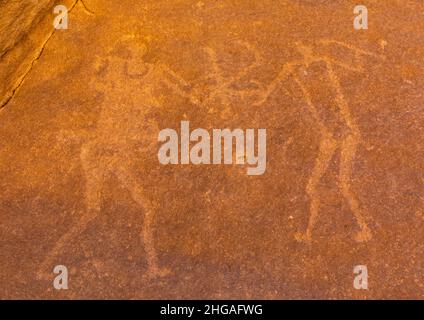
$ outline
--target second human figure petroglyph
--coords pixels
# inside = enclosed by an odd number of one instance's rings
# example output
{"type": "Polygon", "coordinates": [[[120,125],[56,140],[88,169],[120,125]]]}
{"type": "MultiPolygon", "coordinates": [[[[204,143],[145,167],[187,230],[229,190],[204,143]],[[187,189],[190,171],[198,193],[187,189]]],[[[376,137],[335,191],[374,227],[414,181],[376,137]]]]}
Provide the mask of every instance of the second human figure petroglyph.
{"type": "Polygon", "coordinates": [[[366,221],[365,214],[356,196],[352,190],[352,167],[355,159],[358,146],[362,140],[359,128],[352,115],[347,99],[344,94],[336,68],[357,73],[365,72],[362,58],[384,59],[384,56],[360,49],[348,44],[332,40],[321,40],[319,46],[335,46],[354,53],[354,63],[348,63],[336,59],[329,55],[318,54],[315,48],[301,43],[296,43],[296,48],[302,59],[284,64],[276,77],[265,89],[262,96],[257,105],[262,105],[282,82],[287,79],[293,80],[301,90],[303,98],[309,112],[312,116],[319,131],[320,135],[319,149],[317,157],[306,187],[306,191],[310,199],[310,214],[308,223],[305,233],[296,233],[295,238],[299,241],[308,243],[312,241],[312,233],[317,221],[321,202],[318,190],[318,185],[328,168],[338,148],[340,155],[340,160],[338,178],[338,186],[354,217],[359,227],[359,231],[354,237],[357,242],[363,242],[372,239],[372,233],[366,221]],[[305,82],[307,81],[304,76],[308,74],[308,69],[314,65],[323,65],[324,74],[321,79],[330,85],[329,97],[333,94],[337,114],[343,124],[344,133],[340,136],[336,135],[336,129],[331,123],[327,123],[321,118],[320,113],[313,100],[312,94],[305,82]]]}

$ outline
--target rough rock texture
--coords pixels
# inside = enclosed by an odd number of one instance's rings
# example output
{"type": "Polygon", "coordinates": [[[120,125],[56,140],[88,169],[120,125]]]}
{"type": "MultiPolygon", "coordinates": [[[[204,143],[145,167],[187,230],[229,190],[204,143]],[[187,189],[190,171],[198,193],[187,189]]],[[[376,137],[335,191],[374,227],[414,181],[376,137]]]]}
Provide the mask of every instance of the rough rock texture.
{"type": "Polygon", "coordinates": [[[0,109],[8,102],[31,69],[34,61],[38,59],[46,43],[52,34],[53,30],[52,23],[52,12],[55,5],[59,3],[67,5],[77,2],[74,0],[66,0],[62,1],[54,0],[30,0],[26,1],[8,0],[0,0],[0,109]]]}
{"type": "Polygon", "coordinates": [[[18,1],[2,0],[0,3],[0,10],[2,19],[0,21],[0,26],[2,33],[0,39],[0,55],[3,56],[8,51],[15,46],[15,44],[20,42],[24,36],[26,36],[33,27],[38,24],[41,18],[45,16],[47,10],[50,9],[53,2],[52,0],[36,1],[18,1]]]}
{"type": "Polygon", "coordinates": [[[352,26],[354,1],[268,1],[182,1],[84,0],[70,12],[70,29],[53,32],[49,40],[39,37],[36,48],[44,48],[19,88],[0,111],[0,298],[342,298],[424,298],[424,286],[424,39],[424,4],[420,1],[362,1],[369,9],[369,30],[355,31],[352,26]],[[162,128],[179,128],[180,120],[189,120],[192,128],[267,128],[267,170],[263,176],[247,176],[245,166],[162,166],[157,160],[157,134],[162,128]],[[70,270],[69,290],[56,291],[52,286],[54,265],[66,265],[70,270]],[[369,274],[369,291],[354,290],[353,267],[366,264],[369,274]]]}

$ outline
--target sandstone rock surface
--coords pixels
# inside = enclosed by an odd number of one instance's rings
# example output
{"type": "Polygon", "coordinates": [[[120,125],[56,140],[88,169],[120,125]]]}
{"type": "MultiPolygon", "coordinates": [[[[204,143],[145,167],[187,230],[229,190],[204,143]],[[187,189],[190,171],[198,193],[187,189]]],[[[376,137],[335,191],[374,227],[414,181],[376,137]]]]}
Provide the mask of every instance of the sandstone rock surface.
{"type": "Polygon", "coordinates": [[[142,298],[256,298],[260,299],[303,298],[424,298],[424,279],[424,5],[421,1],[367,0],[370,19],[369,30],[355,31],[352,26],[354,1],[281,1],[267,0],[179,1],[87,0],[76,4],[70,14],[70,29],[52,32],[52,1],[38,1],[40,8],[28,5],[30,19],[18,24],[9,19],[16,13],[17,2],[0,1],[1,8],[13,3],[0,18],[0,25],[12,29],[10,39],[1,32],[0,49],[5,53],[0,60],[0,100],[5,102],[0,115],[0,298],[142,298]],[[189,120],[193,128],[267,128],[267,170],[263,176],[247,176],[245,166],[162,166],[157,160],[159,130],[166,128],[178,129],[182,120],[189,120]],[[53,290],[53,267],[60,264],[70,268],[70,290],[53,290]],[[353,286],[353,267],[366,264],[369,271],[369,290],[356,290],[353,286]]]}
{"type": "Polygon", "coordinates": [[[0,109],[8,102],[31,69],[34,61],[37,60],[53,31],[52,16],[54,6],[59,3],[68,5],[76,0],[66,0],[62,1],[54,0],[25,1],[9,0],[0,0],[0,28],[1,32],[0,37],[0,109]]]}

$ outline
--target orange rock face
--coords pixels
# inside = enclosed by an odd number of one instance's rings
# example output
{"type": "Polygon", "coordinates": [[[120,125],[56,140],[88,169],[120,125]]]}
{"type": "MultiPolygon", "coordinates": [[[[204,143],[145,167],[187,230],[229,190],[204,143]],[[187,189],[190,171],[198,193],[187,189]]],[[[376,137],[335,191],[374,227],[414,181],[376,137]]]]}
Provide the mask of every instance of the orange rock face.
{"type": "MultiPolygon", "coordinates": [[[[84,0],[65,3],[69,8],[69,27],[65,30],[53,30],[53,6],[59,2],[47,1],[36,21],[32,9],[17,10],[23,29],[0,39],[0,102],[0,298],[139,298],[203,298],[282,299],[328,298],[357,299],[384,298],[424,298],[424,279],[424,8],[422,1],[367,1],[369,24],[366,30],[353,29],[355,1],[268,1],[129,1],[84,0]],[[266,170],[263,175],[248,176],[244,165],[162,165],[158,160],[158,133],[165,128],[179,130],[181,121],[189,121],[192,128],[203,128],[210,132],[215,128],[267,129],[266,170]],[[64,264],[69,270],[69,290],[55,290],[53,267],[64,264]],[[354,285],[354,267],[360,265],[368,267],[368,290],[357,290],[354,285]]],[[[0,17],[0,26],[11,25],[12,9],[0,17]]]]}

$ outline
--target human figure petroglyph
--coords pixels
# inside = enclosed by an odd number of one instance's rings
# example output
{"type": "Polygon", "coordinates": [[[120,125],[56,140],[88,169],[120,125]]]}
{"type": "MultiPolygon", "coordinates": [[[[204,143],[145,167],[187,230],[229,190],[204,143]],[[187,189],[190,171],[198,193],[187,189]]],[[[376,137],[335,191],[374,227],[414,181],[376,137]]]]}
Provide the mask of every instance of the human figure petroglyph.
{"type": "Polygon", "coordinates": [[[320,44],[326,46],[338,46],[354,52],[354,64],[349,64],[321,54],[317,54],[313,48],[298,42],[295,46],[303,59],[285,63],[274,80],[267,86],[263,92],[262,98],[257,101],[256,106],[263,104],[282,82],[289,78],[293,79],[302,92],[308,109],[313,117],[321,135],[318,154],[310,177],[306,187],[306,191],[310,199],[310,218],[305,232],[294,235],[298,241],[310,242],[312,238],[312,232],[318,216],[320,201],[317,186],[327,170],[336,150],[340,148],[340,163],[338,179],[338,185],[344,198],[348,204],[360,229],[354,238],[358,242],[363,242],[371,239],[372,235],[358,201],[351,189],[352,169],[352,164],[355,158],[357,148],[361,140],[360,130],[353,118],[348,104],[343,92],[338,75],[335,71],[335,66],[354,72],[363,73],[365,68],[361,60],[362,56],[384,59],[384,56],[363,50],[342,42],[331,40],[321,40],[320,44]],[[315,63],[324,63],[329,83],[334,91],[336,105],[338,109],[338,113],[348,132],[340,138],[336,137],[332,128],[321,120],[318,110],[314,104],[310,93],[297,73],[307,74],[307,67],[315,63]]]}
{"type": "MultiPolygon", "coordinates": [[[[151,154],[156,154],[158,128],[156,123],[150,125],[146,129],[146,119],[140,118],[156,108],[161,108],[161,103],[154,95],[155,87],[161,85],[174,94],[185,98],[193,104],[203,106],[209,98],[218,97],[223,99],[230,94],[228,87],[250,72],[250,69],[258,65],[259,59],[255,50],[255,63],[229,79],[220,78],[219,66],[215,62],[214,49],[206,50],[212,60],[211,64],[214,69],[212,74],[216,81],[216,86],[209,97],[202,101],[201,97],[203,93],[196,92],[190,84],[168,66],[160,63],[152,64],[142,60],[147,50],[144,44],[138,47],[128,43],[127,49],[131,48],[136,52],[130,60],[112,55],[107,59],[98,59],[97,69],[102,80],[92,84],[101,92],[106,93],[95,131],[87,134],[89,138],[82,143],[79,159],[85,176],[85,202],[86,210],[66,233],[55,244],[43,262],[39,270],[39,277],[44,277],[53,261],[67,245],[78,237],[101,212],[102,194],[102,186],[109,177],[115,176],[123,187],[128,190],[132,198],[144,211],[144,225],[141,233],[147,257],[148,268],[147,273],[148,277],[162,276],[168,274],[169,270],[159,267],[153,239],[153,231],[154,215],[157,209],[153,201],[147,196],[148,192],[139,182],[134,175],[136,170],[131,162],[134,157],[134,150],[139,149],[138,143],[146,140],[146,132],[150,132],[150,146],[143,148],[151,154]],[[137,89],[142,89],[142,98],[138,98],[139,102],[131,100],[133,96],[129,95],[128,81],[138,81],[137,89]],[[115,68],[119,67],[123,77],[120,82],[108,77],[107,71],[108,67],[115,68]]],[[[75,140],[76,134],[62,131],[59,136],[61,141],[66,135],[75,140]]],[[[123,42],[133,41],[133,36],[125,36],[123,42]]],[[[249,44],[239,42],[240,46],[244,46],[251,51],[249,44]]]]}
{"type": "MultiPolygon", "coordinates": [[[[187,93],[188,84],[176,73],[170,68],[164,65],[148,63],[142,60],[146,50],[145,46],[140,46],[137,51],[132,44],[132,57],[122,57],[112,54],[108,54],[109,58],[105,59],[99,58],[97,68],[101,81],[90,84],[101,92],[106,92],[94,132],[90,132],[87,139],[83,138],[79,158],[85,178],[85,210],[64,235],[57,241],[44,260],[40,268],[39,277],[43,277],[53,264],[54,260],[66,246],[76,239],[101,212],[102,196],[102,186],[114,176],[123,188],[128,191],[135,203],[143,210],[144,218],[141,236],[146,254],[147,266],[146,277],[151,278],[167,275],[170,271],[159,266],[157,254],[154,243],[154,217],[158,209],[156,204],[149,196],[149,191],[135,175],[140,169],[136,167],[135,161],[142,155],[156,155],[158,124],[149,117],[149,113],[163,106],[154,96],[155,90],[166,88],[171,93],[193,99],[193,96],[187,93]],[[131,87],[137,88],[137,95],[130,95],[131,87]],[[121,73],[122,77],[116,78],[117,71],[121,73]]],[[[70,135],[74,139],[76,135],[70,135]]]]}

